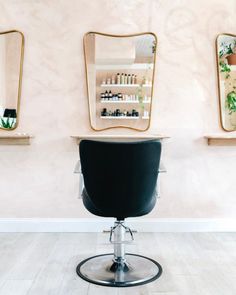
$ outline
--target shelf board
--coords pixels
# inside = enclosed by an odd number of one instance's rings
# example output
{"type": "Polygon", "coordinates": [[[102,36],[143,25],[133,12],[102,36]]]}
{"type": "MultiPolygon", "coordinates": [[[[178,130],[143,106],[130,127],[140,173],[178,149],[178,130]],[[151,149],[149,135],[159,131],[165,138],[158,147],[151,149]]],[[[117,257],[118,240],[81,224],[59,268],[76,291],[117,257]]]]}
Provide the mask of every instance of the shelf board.
{"type": "MultiPolygon", "coordinates": [[[[129,104],[136,104],[140,103],[138,100],[132,101],[113,101],[105,100],[101,100],[100,103],[116,104],[118,103],[129,104]]],[[[146,101],[142,102],[142,103],[146,104],[150,104],[150,101],[146,101]]]]}
{"type": "Polygon", "coordinates": [[[117,120],[115,119],[130,120],[136,120],[140,118],[141,117],[129,116],[131,117],[125,116],[100,116],[101,119],[106,119],[115,120],[113,119],[117,120]]]}
{"type": "Polygon", "coordinates": [[[150,64],[146,63],[135,63],[133,64],[118,64],[102,65],[96,65],[96,70],[126,70],[124,69],[131,70],[144,70],[153,69],[153,63],[150,64]]]}
{"type": "Polygon", "coordinates": [[[142,119],[147,120],[151,119],[149,118],[151,117],[146,117],[142,116],[142,119]]]}
{"type": "Polygon", "coordinates": [[[30,139],[34,137],[33,136],[26,133],[22,133],[6,134],[4,131],[4,134],[0,134],[0,145],[30,145],[30,139]]]}
{"type": "Polygon", "coordinates": [[[129,88],[131,87],[136,88],[140,86],[139,84],[101,84],[100,87],[113,88],[111,87],[120,88],[129,88]]]}
{"type": "Polygon", "coordinates": [[[127,142],[137,141],[150,140],[160,140],[167,139],[170,137],[169,136],[157,134],[149,134],[145,133],[145,134],[140,133],[132,134],[103,134],[99,133],[101,134],[83,134],[70,136],[74,139],[75,139],[77,144],[79,144],[81,140],[86,140],[84,139],[90,140],[94,140],[107,141],[112,142],[110,141],[120,142],[118,141],[127,142]]]}
{"type": "Polygon", "coordinates": [[[208,140],[207,141],[208,145],[223,146],[236,146],[236,134],[232,135],[212,134],[214,135],[205,135],[204,138],[208,140]]]}

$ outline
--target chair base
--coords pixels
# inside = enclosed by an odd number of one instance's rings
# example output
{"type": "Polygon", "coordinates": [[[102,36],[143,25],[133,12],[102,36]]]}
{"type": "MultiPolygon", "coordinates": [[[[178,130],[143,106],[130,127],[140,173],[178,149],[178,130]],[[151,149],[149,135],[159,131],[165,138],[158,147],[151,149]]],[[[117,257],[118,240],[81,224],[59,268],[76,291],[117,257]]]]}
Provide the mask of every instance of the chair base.
{"type": "Polygon", "coordinates": [[[155,280],[161,276],[162,272],[162,268],[160,264],[153,260],[147,257],[139,255],[133,254],[125,254],[126,262],[122,264],[113,263],[114,254],[104,254],[91,257],[79,263],[76,269],[77,274],[83,279],[91,283],[104,286],[117,287],[128,287],[140,285],[148,283],[155,280]]]}

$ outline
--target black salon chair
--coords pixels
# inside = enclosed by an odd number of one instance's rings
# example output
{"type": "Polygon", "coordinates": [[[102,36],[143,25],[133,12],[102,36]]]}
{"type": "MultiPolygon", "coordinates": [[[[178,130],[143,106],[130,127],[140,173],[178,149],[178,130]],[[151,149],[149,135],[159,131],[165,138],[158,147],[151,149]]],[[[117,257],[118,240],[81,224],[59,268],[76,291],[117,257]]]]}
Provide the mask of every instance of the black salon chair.
{"type": "Polygon", "coordinates": [[[110,242],[114,244],[114,253],[94,256],[80,262],[76,270],[78,275],[85,280],[89,282],[104,286],[123,287],[134,286],[144,284],[152,281],[156,279],[161,275],[162,271],[160,264],[150,258],[139,255],[125,253],[125,244],[129,242],[125,240],[126,233],[130,235],[130,240],[133,239],[132,231],[125,224],[125,218],[142,216],[149,213],[154,207],[156,202],[156,189],[161,151],[161,143],[156,141],[132,142],[103,142],[84,140],[80,142],[80,156],[82,172],[84,178],[83,203],[87,210],[93,214],[104,217],[112,217],[116,218],[115,225],[111,228],[110,237],[110,242]]]}

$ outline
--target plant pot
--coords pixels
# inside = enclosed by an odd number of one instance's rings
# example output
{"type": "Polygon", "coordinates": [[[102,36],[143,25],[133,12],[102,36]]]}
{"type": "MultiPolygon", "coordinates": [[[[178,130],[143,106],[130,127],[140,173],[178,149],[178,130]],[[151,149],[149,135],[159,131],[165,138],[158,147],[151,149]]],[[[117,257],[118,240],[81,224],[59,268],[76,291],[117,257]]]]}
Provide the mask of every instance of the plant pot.
{"type": "Polygon", "coordinates": [[[236,54],[232,54],[226,57],[226,58],[229,65],[236,65],[236,54]]]}

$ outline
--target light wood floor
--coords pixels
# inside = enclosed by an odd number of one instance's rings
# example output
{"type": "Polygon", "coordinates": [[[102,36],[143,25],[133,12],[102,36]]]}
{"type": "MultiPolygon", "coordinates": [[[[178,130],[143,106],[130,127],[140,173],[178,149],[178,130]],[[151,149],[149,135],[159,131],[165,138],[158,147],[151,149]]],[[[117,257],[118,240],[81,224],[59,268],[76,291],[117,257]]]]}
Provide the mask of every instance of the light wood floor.
{"type": "Polygon", "coordinates": [[[135,235],[135,243],[128,247],[128,251],[148,256],[157,260],[163,267],[163,274],[158,280],[152,283],[138,287],[124,288],[110,288],[89,284],[76,276],[75,269],[78,262],[87,257],[97,254],[111,252],[112,248],[107,242],[109,234],[79,233],[22,233],[10,234],[1,233],[0,238],[0,295],[111,295],[196,295],[236,295],[236,233],[155,233],[139,233],[135,235]]]}

